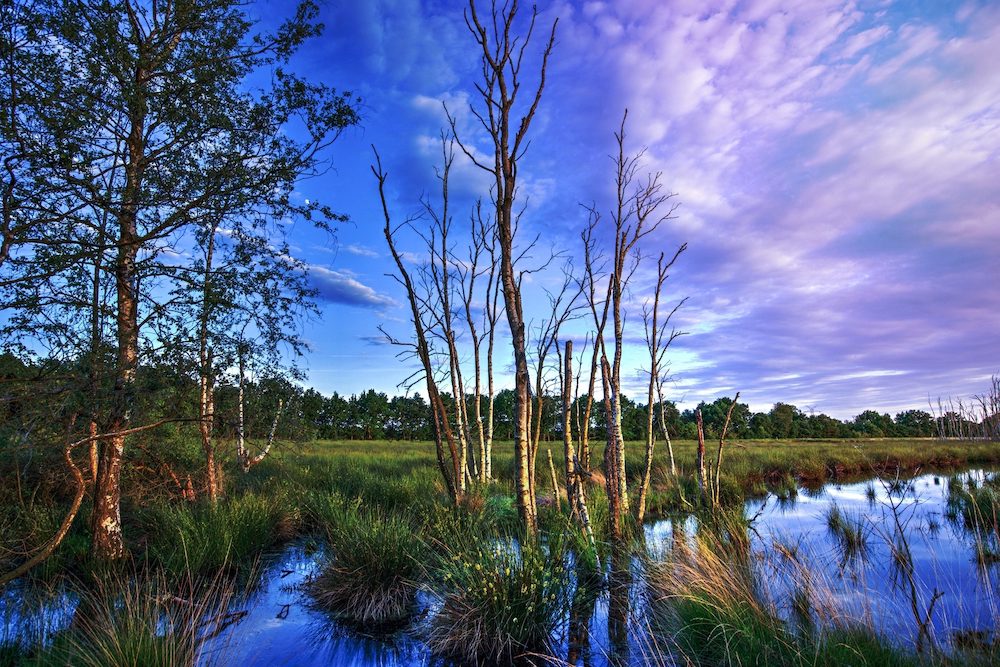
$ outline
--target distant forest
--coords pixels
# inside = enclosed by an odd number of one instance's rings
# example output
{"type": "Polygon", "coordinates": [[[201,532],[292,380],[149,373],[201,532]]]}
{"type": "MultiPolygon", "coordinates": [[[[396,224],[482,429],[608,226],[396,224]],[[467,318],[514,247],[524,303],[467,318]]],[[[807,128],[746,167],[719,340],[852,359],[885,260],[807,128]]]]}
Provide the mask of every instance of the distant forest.
{"type": "MultiPolygon", "coordinates": [[[[430,440],[434,438],[431,409],[420,394],[390,396],[372,389],[350,397],[335,393],[328,397],[311,388],[303,388],[282,377],[260,378],[245,384],[246,426],[249,437],[264,438],[276,422],[276,436],[285,440],[334,439],[369,440],[430,440]]],[[[729,434],[744,439],[921,437],[973,435],[979,424],[947,410],[938,419],[927,410],[909,410],[892,415],[868,409],[847,422],[786,403],[776,403],[768,412],[752,412],[748,404],[740,402],[733,410],[729,434]]],[[[0,420],[7,424],[24,423],[25,415],[38,409],[40,396],[24,390],[43,381],[52,390],[86,380],[86,376],[67,362],[44,361],[26,362],[16,355],[0,355],[0,379],[7,395],[0,420]]],[[[150,415],[172,412],[189,404],[192,411],[197,411],[197,379],[183,368],[163,364],[139,368],[141,410],[150,415]]],[[[669,435],[681,439],[696,439],[696,410],[701,409],[707,438],[718,437],[732,399],[724,397],[682,411],[671,401],[664,401],[664,411],[656,410],[656,430],[663,414],[669,435]]],[[[235,384],[220,383],[216,390],[215,430],[222,437],[234,437],[238,418],[238,390],[235,384]]],[[[507,389],[497,392],[494,401],[494,437],[499,440],[513,440],[514,392],[507,389]]],[[[646,405],[622,395],[622,427],[625,440],[643,440],[646,436],[646,405]]],[[[561,396],[550,395],[543,402],[542,440],[561,440],[561,396]]],[[[594,401],[590,432],[602,439],[606,422],[601,401],[594,401]]],[[[441,393],[449,414],[455,414],[452,395],[441,393]]],[[[483,418],[488,419],[488,397],[482,396],[483,418]]],[[[577,404],[585,401],[586,395],[577,398],[577,404]]]]}

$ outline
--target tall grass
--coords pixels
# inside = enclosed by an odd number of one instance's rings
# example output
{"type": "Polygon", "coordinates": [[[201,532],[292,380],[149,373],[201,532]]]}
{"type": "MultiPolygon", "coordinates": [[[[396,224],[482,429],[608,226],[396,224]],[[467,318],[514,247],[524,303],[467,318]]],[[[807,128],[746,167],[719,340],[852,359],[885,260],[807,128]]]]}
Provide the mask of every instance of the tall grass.
{"type": "Polygon", "coordinates": [[[147,551],[150,562],[172,573],[211,573],[223,568],[243,568],[253,563],[261,553],[276,543],[294,535],[301,519],[300,511],[282,494],[271,495],[248,493],[241,496],[225,499],[217,505],[161,504],[148,509],[145,519],[151,531],[147,551]]]}
{"type": "Polygon", "coordinates": [[[762,590],[753,559],[748,559],[744,544],[732,536],[739,531],[738,522],[726,520],[727,526],[722,533],[717,529],[702,532],[692,546],[686,541],[677,542],[671,559],[649,564],[648,571],[654,638],[650,645],[657,648],[647,656],[649,664],[671,664],[810,667],[830,665],[878,666],[917,665],[910,655],[895,648],[871,627],[840,617],[832,602],[833,596],[788,549],[780,554],[793,562],[791,572],[784,572],[800,582],[791,597],[794,624],[762,590]],[[661,654],[669,654],[669,660],[658,659],[661,654]]]}
{"type": "Polygon", "coordinates": [[[423,545],[411,522],[403,516],[387,514],[380,510],[363,510],[359,502],[350,502],[331,496],[315,500],[326,524],[331,556],[320,573],[309,585],[309,591],[318,605],[335,613],[339,619],[370,628],[402,623],[415,612],[424,550],[423,545]]]}
{"type": "Polygon", "coordinates": [[[863,515],[845,515],[835,503],[828,508],[826,517],[827,525],[834,542],[835,547],[839,553],[842,567],[866,560],[869,553],[869,538],[871,529],[863,515]]]}
{"type": "Polygon", "coordinates": [[[526,653],[545,653],[556,630],[564,621],[564,611],[569,605],[570,578],[567,569],[566,556],[559,543],[547,549],[532,544],[521,547],[512,539],[500,535],[484,536],[476,544],[456,546],[441,559],[437,574],[437,588],[442,600],[441,607],[431,621],[427,642],[434,653],[471,664],[508,664],[526,653]]]}
{"type": "Polygon", "coordinates": [[[27,659],[22,664],[45,666],[118,667],[179,667],[213,664],[219,656],[208,655],[204,650],[206,640],[226,632],[235,615],[228,612],[233,593],[231,582],[221,577],[205,579],[189,579],[182,589],[157,576],[150,580],[141,575],[128,577],[125,582],[104,580],[81,595],[71,627],[59,634],[49,646],[27,659]]]}

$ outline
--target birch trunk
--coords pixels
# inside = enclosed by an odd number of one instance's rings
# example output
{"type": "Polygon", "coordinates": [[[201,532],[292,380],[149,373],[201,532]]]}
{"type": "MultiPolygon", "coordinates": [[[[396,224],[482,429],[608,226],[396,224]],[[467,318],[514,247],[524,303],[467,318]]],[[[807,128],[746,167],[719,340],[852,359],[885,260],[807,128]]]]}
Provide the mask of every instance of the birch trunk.
{"type": "Polygon", "coordinates": [[[571,413],[573,398],[573,366],[572,359],[573,347],[571,339],[565,342],[565,356],[564,360],[562,405],[563,411],[563,439],[565,463],[565,479],[567,500],[571,513],[575,513],[576,509],[574,490],[574,482],[576,475],[574,461],[577,457],[574,449],[572,429],[571,413]]]}
{"type": "Polygon", "coordinates": [[[704,501],[706,490],[705,446],[705,441],[702,416],[700,409],[696,410],[697,436],[698,440],[696,462],[699,490],[704,501]]]}

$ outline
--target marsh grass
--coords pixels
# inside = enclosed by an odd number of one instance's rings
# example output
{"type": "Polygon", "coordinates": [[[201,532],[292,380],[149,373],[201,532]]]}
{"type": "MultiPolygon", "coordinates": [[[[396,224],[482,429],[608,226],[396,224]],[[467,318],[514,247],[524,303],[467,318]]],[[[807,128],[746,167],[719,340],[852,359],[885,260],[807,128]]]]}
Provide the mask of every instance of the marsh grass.
{"type": "Polygon", "coordinates": [[[834,503],[829,507],[826,517],[827,526],[833,539],[834,546],[840,557],[840,564],[841,568],[867,560],[869,553],[869,539],[872,531],[867,519],[862,514],[847,515],[834,503]]]}
{"type": "Polygon", "coordinates": [[[88,667],[182,667],[213,664],[219,656],[206,653],[204,649],[206,640],[223,634],[242,617],[241,612],[229,612],[234,593],[232,581],[222,576],[207,578],[188,578],[182,586],[158,575],[141,574],[127,577],[124,582],[116,579],[97,580],[96,585],[83,589],[70,627],[56,635],[51,643],[43,649],[25,658],[21,664],[44,666],[70,665],[88,667]]]}
{"type": "Polygon", "coordinates": [[[387,514],[380,510],[363,510],[359,502],[339,501],[335,497],[324,505],[330,556],[320,572],[306,587],[318,606],[334,613],[338,619],[374,632],[400,625],[411,618],[417,609],[417,594],[421,581],[424,546],[413,522],[398,514],[387,514]]]}
{"type": "MultiPolygon", "coordinates": [[[[598,548],[594,551],[554,505],[540,512],[544,535],[540,544],[523,550],[515,545],[520,526],[510,487],[513,464],[511,444],[496,442],[494,470],[500,481],[476,489],[459,508],[449,506],[430,442],[318,441],[277,452],[246,475],[231,474],[227,495],[217,506],[172,502],[148,492],[132,499],[128,530],[135,559],[159,570],[173,587],[187,576],[246,570],[264,552],[290,537],[308,532],[311,539],[329,543],[329,564],[313,582],[318,601],[346,621],[372,626],[410,616],[419,587],[434,591],[442,609],[429,623],[435,652],[471,662],[504,662],[521,653],[543,652],[577,599],[589,604],[602,582],[601,562],[607,559],[607,502],[600,484],[588,489],[588,504],[598,548]]],[[[678,621],[676,648],[699,664],[895,664],[896,652],[872,663],[885,643],[867,628],[817,622],[822,586],[802,579],[793,595],[799,621],[790,625],[756,590],[745,518],[727,513],[722,520],[701,521],[697,539],[722,555],[714,572],[711,557],[695,565],[676,563],[678,579],[665,578],[658,610],[671,609],[661,617],[678,621]]],[[[1000,462],[1000,449],[988,444],[882,440],[878,441],[752,441],[728,450],[721,480],[723,505],[738,507],[746,496],[774,493],[782,502],[793,502],[800,488],[877,472],[1000,462]]],[[[976,528],[985,561],[1000,553],[997,536],[997,482],[956,486],[946,516],[976,528]]],[[[675,455],[680,473],[674,476],[658,465],[649,496],[649,517],[693,511],[695,443],[675,442],[675,455]]],[[[180,628],[142,641],[144,625],[108,616],[105,635],[85,636],[74,631],[71,641],[100,647],[109,634],[122,634],[121,650],[104,654],[141,656],[124,645],[140,646],[153,663],[168,652],[182,665],[192,654],[180,628]]],[[[25,514],[19,504],[0,512],[0,544],[25,549],[49,536],[60,508],[40,503],[25,514]]],[[[80,521],[47,567],[64,572],[87,551],[86,526],[80,521]]],[[[839,530],[853,553],[865,551],[864,529],[842,515],[839,530]]],[[[644,443],[628,443],[629,473],[636,475],[644,443]]],[[[151,615],[135,599],[136,619],[151,615]]],[[[561,451],[553,451],[556,469],[562,469],[561,451]]],[[[22,658],[28,647],[5,649],[22,658]]],[[[0,555],[16,561],[18,554],[11,551],[0,555]]],[[[167,612],[160,604],[159,623],[167,612]]]]}
{"type": "Polygon", "coordinates": [[[776,604],[763,593],[741,547],[731,540],[720,540],[718,534],[705,532],[692,547],[682,542],[671,560],[649,564],[648,585],[651,592],[651,609],[657,654],[648,656],[645,664],[668,664],[812,667],[830,665],[897,666],[918,664],[909,655],[896,649],[870,627],[839,618],[830,601],[833,597],[823,583],[815,580],[793,551],[789,551],[782,557],[792,559],[799,584],[790,594],[791,622],[784,620],[776,604]],[[669,646],[669,662],[659,659],[663,646],[669,646]]]}
{"type": "Polygon", "coordinates": [[[145,517],[151,530],[147,552],[150,562],[170,573],[179,574],[191,572],[204,574],[226,569],[246,569],[254,564],[260,554],[277,543],[289,539],[296,534],[301,518],[301,512],[281,494],[268,495],[255,493],[224,499],[215,507],[205,504],[160,504],[149,509],[145,517]]]}
{"type": "Polygon", "coordinates": [[[564,541],[557,540],[544,547],[540,545],[520,546],[512,537],[501,535],[482,535],[476,543],[451,548],[439,561],[436,579],[438,593],[442,600],[440,609],[431,620],[427,643],[435,654],[473,664],[509,664],[520,656],[531,653],[544,654],[551,649],[550,642],[555,632],[565,621],[564,612],[569,606],[571,589],[564,541]]]}

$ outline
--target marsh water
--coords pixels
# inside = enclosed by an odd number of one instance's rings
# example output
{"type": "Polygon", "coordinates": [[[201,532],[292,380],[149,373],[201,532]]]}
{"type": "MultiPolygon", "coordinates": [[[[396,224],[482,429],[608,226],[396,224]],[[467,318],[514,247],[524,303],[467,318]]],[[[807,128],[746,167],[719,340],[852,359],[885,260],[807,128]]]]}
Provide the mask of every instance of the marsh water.
{"type": "MultiPolygon", "coordinates": [[[[790,595],[803,584],[803,564],[807,565],[810,587],[842,617],[863,619],[899,645],[912,647],[916,637],[913,600],[924,610],[936,598],[931,619],[937,640],[946,646],[960,636],[992,641],[999,616],[995,592],[1000,580],[996,558],[981,558],[982,546],[948,506],[948,476],[925,474],[901,483],[877,480],[837,483],[747,501],[745,514],[753,519],[749,532],[751,557],[763,595],[773,601],[777,613],[791,615],[790,595]],[[861,541],[847,547],[831,528],[831,511],[859,532],[861,541]],[[911,578],[898,563],[900,528],[912,563],[911,578]]],[[[204,645],[203,663],[227,665],[414,665],[437,664],[421,640],[438,602],[431,592],[420,594],[420,613],[408,627],[375,637],[344,626],[312,604],[302,585],[321,567],[325,557],[322,545],[297,540],[266,559],[254,584],[230,603],[239,620],[204,645]]],[[[649,638],[647,618],[648,593],[642,557],[633,557],[617,575],[618,583],[567,614],[554,641],[560,661],[583,664],[643,664],[653,652],[663,657],[670,649],[649,638]]],[[[24,595],[15,586],[0,596],[1,640],[10,640],[22,633],[45,637],[70,624],[76,599],[58,587],[47,596],[24,595]]],[[[645,526],[645,551],[654,559],[669,557],[680,541],[691,542],[697,533],[696,520],[689,518],[655,520],[645,526]]],[[[971,470],[956,475],[967,483],[981,481],[988,472],[971,470]]]]}

